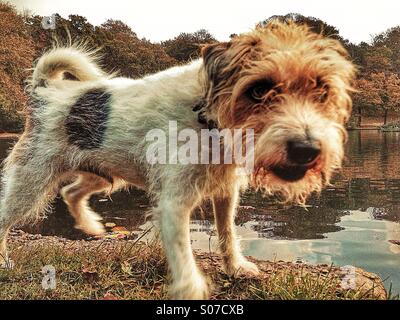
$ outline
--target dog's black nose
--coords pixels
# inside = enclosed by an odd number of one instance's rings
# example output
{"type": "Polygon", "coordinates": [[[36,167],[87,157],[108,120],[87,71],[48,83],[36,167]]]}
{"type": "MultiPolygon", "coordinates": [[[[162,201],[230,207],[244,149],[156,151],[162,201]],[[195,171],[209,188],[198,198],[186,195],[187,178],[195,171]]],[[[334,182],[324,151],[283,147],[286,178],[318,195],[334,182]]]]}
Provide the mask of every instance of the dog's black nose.
{"type": "Polygon", "coordinates": [[[287,142],[287,152],[289,160],[293,163],[297,165],[306,165],[312,163],[319,155],[321,151],[320,145],[317,141],[311,140],[291,140],[287,142]]]}

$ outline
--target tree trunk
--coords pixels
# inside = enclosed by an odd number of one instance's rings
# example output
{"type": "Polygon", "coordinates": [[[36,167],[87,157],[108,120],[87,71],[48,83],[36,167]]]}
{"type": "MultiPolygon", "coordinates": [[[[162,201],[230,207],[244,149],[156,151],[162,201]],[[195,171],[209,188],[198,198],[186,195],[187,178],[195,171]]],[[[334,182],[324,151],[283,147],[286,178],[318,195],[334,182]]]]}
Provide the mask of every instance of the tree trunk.
{"type": "Polygon", "coordinates": [[[388,109],[385,109],[384,112],[384,125],[388,124],[387,123],[387,121],[388,109]]]}
{"type": "Polygon", "coordinates": [[[357,127],[361,127],[361,122],[362,118],[361,120],[362,115],[361,106],[358,106],[358,114],[357,119],[358,117],[357,122],[357,127]]]}

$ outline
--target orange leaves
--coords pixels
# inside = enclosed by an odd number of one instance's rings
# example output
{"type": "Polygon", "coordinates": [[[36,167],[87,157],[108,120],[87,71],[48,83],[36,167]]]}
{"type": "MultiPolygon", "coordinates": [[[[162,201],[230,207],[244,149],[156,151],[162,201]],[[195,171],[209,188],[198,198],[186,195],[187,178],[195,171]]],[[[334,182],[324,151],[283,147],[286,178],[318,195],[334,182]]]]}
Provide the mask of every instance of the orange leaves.
{"type": "Polygon", "coordinates": [[[390,72],[377,72],[366,75],[362,78],[358,79],[356,84],[356,88],[359,92],[354,95],[354,102],[364,106],[378,107],[388,109],[395,109],[400,111],[400,79],[397,74],[390,72]]]}
{"type": "Polygon", "coordinates": [[[115,224],[113,223],[106,223],[106,228],[111,230],[106,233],[105,234],[100,236],[96,236],[95,238],[100,239],[125,239],[130,237],[133,235],[131,231],[128,231],[125,227],[119,226],[115,226],[115,224]]]}
{"type": "Polygon", "coordinates": [[[28,69],[32,67],[35,54],[34,45],[25,22],[24,17],[16,13],[13,7],[5,3],[0,3],[0,98],[1,129],[10,130],[17,129],[17,125],[22,125],[22,116],[21,112],[24,108],[27,101],[27,97],[24,91],[25,81],[29,74],[28,69]]]}

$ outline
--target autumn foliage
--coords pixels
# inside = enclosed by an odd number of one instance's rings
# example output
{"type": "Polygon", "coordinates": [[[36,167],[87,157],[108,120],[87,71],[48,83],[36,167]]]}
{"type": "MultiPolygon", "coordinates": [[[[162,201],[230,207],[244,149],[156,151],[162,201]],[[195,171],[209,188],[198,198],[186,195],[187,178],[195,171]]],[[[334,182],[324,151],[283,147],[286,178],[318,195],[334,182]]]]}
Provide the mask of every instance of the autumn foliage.
{"type": "MultiPolygon", "coordinates": [[[[9,6],[0,2],[0,41],[1,45],[0,50],[0,117],[2,118],[3,126],[6,128],[14,124],[21,124],[22,120],[22,116],[21,112],[27,102],[27,98],[24,92],[24,82],[29,74],[28,68],[32,68],[32,63],[35,53],[32,39],[22,17],[16,14],[14,10],[9,6]]],[[[21,125],[17,129],[21,129],[21,125]]]]}
{"type": "MultiPolygon", "coordinates": [[[[25,89],[26,81],[35,60],[55,43],[67,44],[73,42],[81,42],[92,48],[101,48],[102,65],[105,70],[112,72],[116,71],[122,76],[138,78],[199,57],[201,45],[217,41],[208,31],[203,29],[193,33],[182,33],[171,39],[157,44],[140,37],[126,24],[118,20],[108,20],[100,26],[95,26],[89,23],[86,18],[78,15],[70,15],[67,19],[56,14],[56,26],[55,30],[42,28],[42,16],[18,13],[12,6],[0,0],[0,130],[17,131],[22,130],[24,108],[29,102],[25,89]]],[[[400,114],[400,27],[395,27],[373,37],[370,43],[353,44],[340,36],[338,29],[316,18],[303,16],[298,14],[290,14],[283,16],[274,16],[259,24],[265,23],[270,19],[292,20],[309,25],[314,31],[336,39],[342,42],[359,68],[359,76],[355,84],[358,91],[354,95],[353,123],[360,124],[361,114],[384,114],[385,120],[388,111],[400,114]]]]}
{"type": "Polygon", "coordinates": [[[182,33],[173,39],[165,41],[161,43],[166,53],[178,61],[185,62],[199,57],[199,47],[204,44],[209,43],[215,42],[217,40],[206,30],[202,29],[194,33],[182,33]]]}

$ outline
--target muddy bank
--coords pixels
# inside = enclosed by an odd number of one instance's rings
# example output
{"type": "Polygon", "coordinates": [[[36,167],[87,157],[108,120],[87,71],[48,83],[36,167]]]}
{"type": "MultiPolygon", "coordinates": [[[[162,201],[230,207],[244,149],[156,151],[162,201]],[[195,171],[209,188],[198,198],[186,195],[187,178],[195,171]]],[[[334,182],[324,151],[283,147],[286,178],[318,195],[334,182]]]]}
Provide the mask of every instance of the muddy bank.
{"type": "MultiPolygon", "coordinates": [[[[114,239],[89,241],[85,240],[71,240],[50,236],[32,235],[16,229],[10,234],[9,241],[11,256],[15,263],[15,268],[11,270],[0,270],[0,299],[167,299],[168,274],[166,262],[158,242],[144,243],[136,239],[128,240],[114,239]],[[44,265],[53,265],[56,271],[57,287],[53,290],[44,290],[41,286],[43,275],[41,271],[44,265]]],[[[382,282],[378,276],[356,268],[350,275],[337,267],[326,265],[309,265],[301,263],[291,263],[280,261],[259,261],[251,258],[260,268],[260,277],[239,277],[235,279],[225,275],[222,270],[220,257],[215,254],[195,251],[196,261],[213,284],[212,299],[386,299],[387,295],[382,282]],[[355,275],[352,288],[347,288],[343,277],[355,275]]]]}

